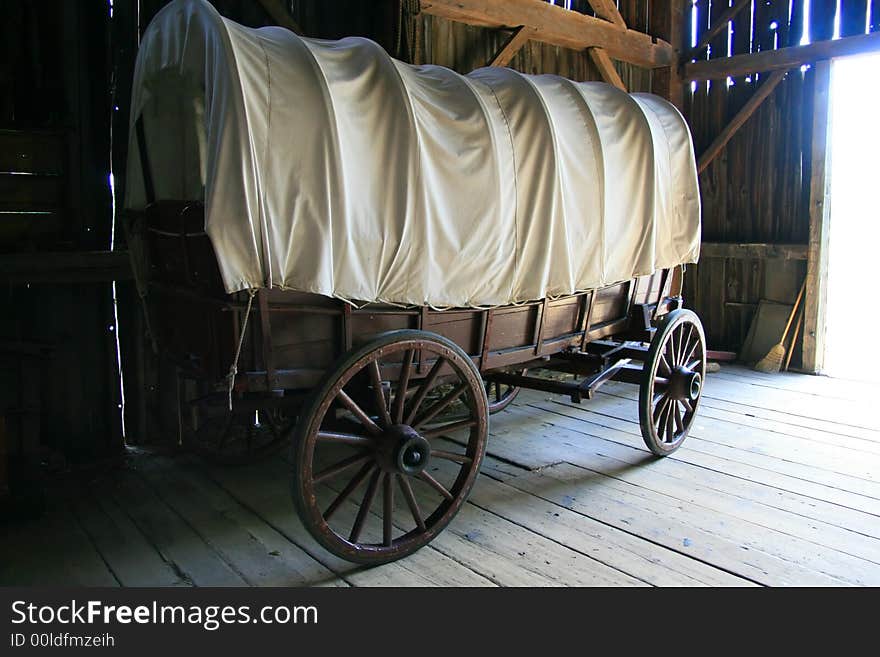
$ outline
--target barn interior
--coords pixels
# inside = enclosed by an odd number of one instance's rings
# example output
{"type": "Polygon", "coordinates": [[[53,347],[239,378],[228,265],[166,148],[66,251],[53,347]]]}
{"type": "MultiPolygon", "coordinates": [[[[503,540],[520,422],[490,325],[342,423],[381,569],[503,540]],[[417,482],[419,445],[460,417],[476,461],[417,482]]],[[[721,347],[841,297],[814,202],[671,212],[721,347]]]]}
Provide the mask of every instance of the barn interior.
{"type": "Polygon", "coordinates": [[[682,274],[683,304],[702,319],[710,363],[695,424],[682,450],[658,460],[642,444],[636,386],[610,379],[585,402],[525,389],[489,423],[487,452],[471,496],[445,531],[410,557],[375,567],[351,564],[323,549],[303,526],[290,501],[291,455],[285,447],[252,464],[223,464],[203,457],[187,437],[180,366],[158,347],[133,272],[123,201],[128,175],[132,81],[141,35],[167,0],[0,0],[3,56],[0,63],[0,406],[0,585],[169,586],[877,586],[880,579],[880,422],[873,412],[880,372],[861,332],[878,314],[866,295],[880,211],[876,200],[877,106],[880,75],[880,1],[857,0],[210,0],[222,16],[249,27],[279,26],[311,39],[366,36],[403,63],[441,65],[463,74],[485,66],[606,83],[629,93],[649,92],[667,99],[683,114],[692,133],[702,210],[701,258],[682,274]],[[781,343],[775,373],[754,368],[781,343]]]}

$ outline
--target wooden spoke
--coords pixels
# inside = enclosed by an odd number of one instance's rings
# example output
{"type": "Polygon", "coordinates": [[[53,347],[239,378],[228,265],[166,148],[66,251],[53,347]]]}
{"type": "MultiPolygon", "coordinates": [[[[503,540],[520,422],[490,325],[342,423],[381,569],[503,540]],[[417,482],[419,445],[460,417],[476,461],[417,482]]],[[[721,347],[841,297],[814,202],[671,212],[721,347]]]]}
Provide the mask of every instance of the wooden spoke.
{"type": "Polygon", "coordinates": [[[458,454],[442,450],[431,450],[431,456],[442,459],[451,461],[462,464],[469,464],[474,460],[470,457],[462,454],[458,454]]]}
{"type": "Polygon", "coordinates": [[[427,439],[454,432],[462,429],[471,428],[477,425],[477,421],[472,419],[464,420],[447,425],[425,431],[420,432],[423,437],[427,439]]]}
{"type": "Polygon", "coordinates": [[[333,443],[361,447],[370,447],[375,444],[372,438],[365,436],[340,432],[324,431],[319,431],[317,435],[317,440],[321,442],[333,443]]]}
{"type": "Polygon", "coordinates": [[[360,453],[343,460],[327,468],[316,474],[313,478],[313,483],[318,484],[328,480],[350,470],[355,468],[371,459],[371,455],[367,453],[360,453]]]}
{"type": "Polygon", "coordinates": [[[255,462],[274,453],[288,442],[288,433],[284,415],[276,409],[261,409],[247,413],[224,412],[219,414],[208,407],[198,408],[197,426],[186,432],[184,438],[188,446],[204,457],[214,462],[226,465],[240,465],[255,462]],[[260,422],[255,422],[258,411],[260,422]]]}
{"type": "Polygon", "coordinates": [[[678,354],[677,359],[680,366],[684,361],[684,354],[686,350],[685,325],[682,325],[677,332],[678,336],[678,340],[677,344],[678,348],[678,354]]]}
{"type": "Polygon", "coordinates": [[[669,398],[663,395],[662,400],[655,408],[654,412],[654,416],[655,422],[660,423],[660,419],[663,415],[670,401],[669,398]]]}
{"type": "Polygon", "coordinates": [[[419,506],[414,495],[410,484],[407,478],[397,473],[396,477],[405,499],[418,528],[424,532],[426,528],[419,506]]]}
{"type": "Polygon", "coordinates": [[[673,368],[669,364],[664,354],[661,352],[659,355],[659,366],[662,366],[665,370],[666,375],[671,374],[673,368]]]}
{"type": "Polygon", "coordinates": [[[693,332],[694,328],[693,325],[688,325],[688,331],[687,336],[683,343],[681,351],[682,355],[680,362],[682,363],[686,363],[691,354],[694,347],[691,347],[691,340],[693,336],[693,332]]]}
{"type": "Polygon", "coordinates": [[[669,383],[669,379],[664,377],[656,376],[654,380],[654,383],[656,387],[658,385],[663,386],[667,386],[669,383]]]}
{"type": "Polygon", "coordinates": [[[329,521],[334,514],[341,506],[360,485],[377,467],[373,462],[367,462],[355,476],[337,496],[326,509],[323,514],[325,521],[329,521]]]}
{"type": "Polygon", "coordinates": [[[265,423],[270,429],[273,433],[277,433],[281,431],[281,424],[278,419],[275,415],[269,412],[261,413],[261,421],[265,423]]]}
{"type": "Polygon", "coordinates": [[[675,404],[670,400],[667,401],[658,417],[657,427],[661,437],[669,424],[672,414],[672,406],[675,404]]]}
{"type": "Polygon", "coordinates": [[[374,499],[378,486],[379,480],[382,475],[382,471],[377,469],[373,474],[366,490],[360,507],[352,528],[349,538],[350,543],[357,543],[363,528],[364,523],[368,515],[374,499]]]}
{"type": "Polygon", "coordinates": [[[677,331],[673,330],[669,333],[669,338],[666,347],[668,350],[669,359],[674,369],[674,367],[678,366],[678,356],[676,342],[676,335],[677,331]]]}
{"type": "Polygon", "coordinates": [[[702,358],[700,358],[687,363],[686,369],[693,371],[697,368],[702,364],[702,358]]]}
{"type": "Polygon", "coordinates": [[[392,421],[388,409],[388,403],[382,386],[380,366],[378,360],[374,360],[369,363],[368,368],[371,383],[374,393],[375,403],[380,416],[386,427],[391,425],[392,421]]]}
{"type": "Polygon", "coordinates": [[[688,400],[684,399],[680,400],[687,413],[691,413],[695,410],[691,404],[688,400]]]}
{"type": "Polygon", "coordinates": [[[369,432],[375,435],[380,435],[382,430],[360,407],[344,390],[340,390],[337,395],[337,399],[348,409],[369,432]]]}
{"type": "Polygon", "coordinates": [[[409,383],[414,355],[414,350],[408,349],[405,353],[401,369],[400,377],[397,386],[397,392],[394,400],[393,411],[393,415],[394,423],[399,424],[403,421],[404,406],[406,399],[406,394],[409,383]]]}
{"type": "Polygon", "coordinates": [[[451,492],[447,490],[444,486],[431,475],[423,470],[418,476],[422,480],[428,484],[444,497],[448,500],[453,500],[454,498],[451,492]]]}
{"type": "Polygon", "coordinates": [[[680,405],[676,402],[674,405],[674,412],[676,432],[680,432],[684,431],[684,427],[681,409],[680,405]]]}
{"type": "Polygon", "coordinates": [[[404,424],[413,425],[412,420],[415,416],[422,402],[427,394],[430,390],[439,372],[446,360],[445,358],[439,357],[420,386],[417,391],[405,420],[404,424]]]}
{"type": "Polygon", "coordinates": [[[464,393],[469,385],[465,382],[460,384],[423,413],[418,416],[411,424],[416,429],[425,424],[435,417],[444,410],[464,393]]]}
{"type": "Polygon", "coordinates": [[[674,426],[673,413],[671,407],[666,414],[666,442],[670,443],[674,442],[675,436],[674,430],[674,426]]]}
{"type": "Polygon", "coordinates": [[[387,547],[391,547],[393,536],[393,520],[394,498],[394,490],[392,476],[390,473],[385,473],[383,480],[383,544],[387,547]]]}

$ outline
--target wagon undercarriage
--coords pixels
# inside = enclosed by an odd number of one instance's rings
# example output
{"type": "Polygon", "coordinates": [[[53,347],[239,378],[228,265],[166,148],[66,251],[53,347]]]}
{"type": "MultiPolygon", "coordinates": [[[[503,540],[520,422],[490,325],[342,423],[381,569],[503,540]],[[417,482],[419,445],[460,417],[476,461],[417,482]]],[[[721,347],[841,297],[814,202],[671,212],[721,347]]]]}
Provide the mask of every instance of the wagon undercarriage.
{"type": "Polygon", "coordinates": [[[154,337],[178,368],[183,440],[202,455],[224,464],[250,463],[292,445],[292,499],[305,526],[324,548],[350,561],[375,564],[399,558],[430,542],[457,513],[474,483],[487,446],[489,415],[505,408],[522,388],[564,395],[577,402],[591,399],[603,384],[613,379],[638,385],[641,433],[650,451],[662,457],[678,448],[687,435],[699,403],[707,356],[700,319],[681,307],[681,268],[667,269],[604,288],[559,298],[497,308],[435,310],[430,308],[370,303],[358,306],[319,295],[269,289],[226,295],[205,234],[197,229],[203,221],[200,204],[167,202],[154,204],[133,226],[132,240],[143,244],[146,310],[154,337]]]}

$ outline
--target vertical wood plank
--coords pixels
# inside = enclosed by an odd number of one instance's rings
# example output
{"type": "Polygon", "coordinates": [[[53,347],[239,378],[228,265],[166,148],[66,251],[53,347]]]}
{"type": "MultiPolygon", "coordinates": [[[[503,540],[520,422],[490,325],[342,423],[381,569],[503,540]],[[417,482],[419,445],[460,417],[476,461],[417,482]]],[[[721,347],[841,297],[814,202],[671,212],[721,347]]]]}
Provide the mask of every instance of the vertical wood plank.
{"type": "Polygon", "coordinates": [[[795,46],[799,44],[803,35],[803,20],[806,0],[793,0],[792,5],[792,9],[790,23],[786,45],[789,46],[795,46]]]}
{"type": "Polygon", "coordinates": [[[827,200],[830,188],[830,150],[827,145],[830,120],[830,61],[816,63],[812,135],[812,161],[810,203],[810,229],[804,317],[803,362],[804,369],[811,372],[820,372],[823,367],[825,342],[825,322],[827,285],[829,204],[827,200]]]}
{"type": "Polygon", "coordinates": [[[823,0],[818,2],[813,0],[810,5],[810,15],[809,19],[810,35],[811,42],[813,42],[832,39],[834,31],[834,19],[836,7],[836,3],[830,0],[823,0]]]}
{"type": "Polygon", "coordinates": [[[865,33],[868,4],[867,0],[841,0],[840,23],[840,37],[860,35],[865,33]]]}

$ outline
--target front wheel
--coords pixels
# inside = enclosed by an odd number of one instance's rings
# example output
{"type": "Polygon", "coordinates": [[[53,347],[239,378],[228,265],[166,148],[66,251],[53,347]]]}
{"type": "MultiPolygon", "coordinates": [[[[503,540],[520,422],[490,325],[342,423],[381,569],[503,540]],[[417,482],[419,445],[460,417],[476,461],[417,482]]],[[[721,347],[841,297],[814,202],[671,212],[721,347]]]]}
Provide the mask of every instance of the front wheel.
{"type": "Polygon", "coordinates": [[[691,429],[701,398],[706,371],[706,348],[703,328],[698,316],[690,310],[678,309],[667,314],[661,321],[652,340],[644,366],[644,374],[640,385],[639,402],[639,413],[641,433],[646,445],[654,455],[666,456],[679,448],[691,429]]]}
{"type": "MultiPolygon", "coordinates": [[[[491,381],[487,381],[485,384],[488,402],[488,411],[491,416],[500,412],[509,406],[519,393],[521,389],[517,386],[491,381]]],[[[517,373],[523,376],[527,374],[528,370],[524,369],[517,373]]]]}
{"type": "Polygon", "coordinates": [[[319,384],[301,417],[294,436],[292,498],[305,527],[321,545],[336,556],[361,564],[382,564],[409,555],[435,538],[459,511],[474,484],[485,452],[488,429],[487,398],[480,375],[469,356],[453,342],[434,333],[412,330],[386,332],[363,347],[343,356],[319,384]]]}

